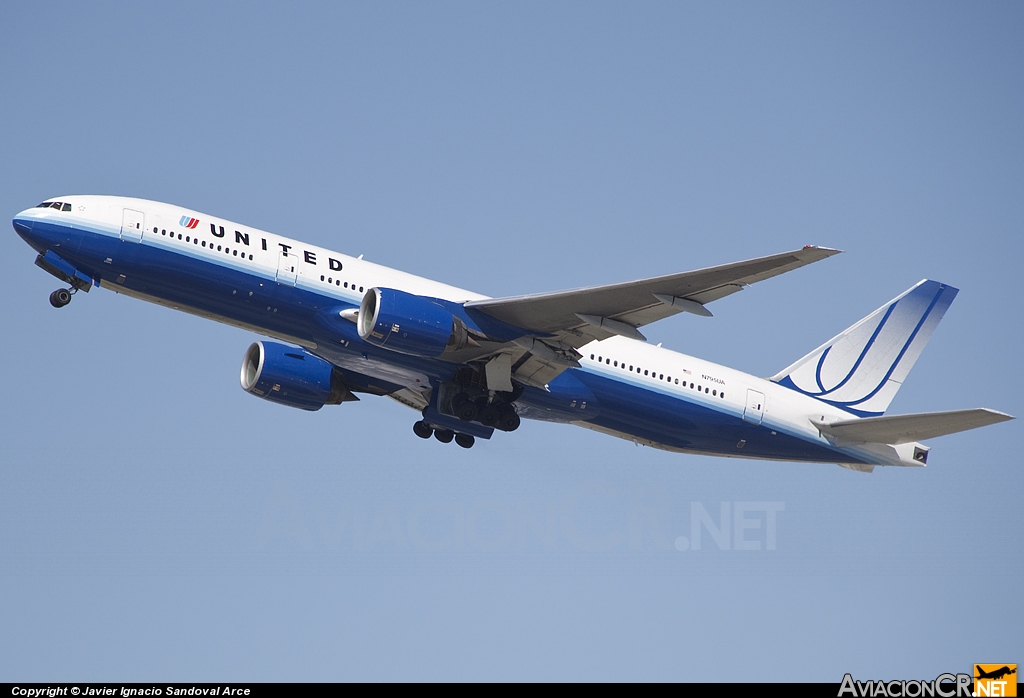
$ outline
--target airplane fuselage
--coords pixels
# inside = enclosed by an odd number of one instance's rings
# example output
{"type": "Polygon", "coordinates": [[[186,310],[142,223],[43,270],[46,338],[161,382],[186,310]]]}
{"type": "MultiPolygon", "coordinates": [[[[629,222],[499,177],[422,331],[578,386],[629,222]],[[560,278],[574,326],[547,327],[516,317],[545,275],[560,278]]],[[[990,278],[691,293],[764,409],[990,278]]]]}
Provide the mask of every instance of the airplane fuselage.
{"type": "MultiPolygon", "coordinates": [[[[400,395],[422,394],[456,375],[459,364],[399,353],[364,341],[342,311],[358,309],[368,288],[385,287],[460,303],[487,297],[310,244],[179,207],[146,200],[99,196],[58,197],[63,209],[33,208],[15,217],[15,229],[38,253],[57,255],[93,285],[245,329],[303,347],[365,383],[363,387],[417,406],[400,395]]],[[[514,403],[521,417],[578,425],[654,447],[681,452],[764,459],[855,464],[922,465],[912,458],[914,445],[846,444],[822,435],[810,420],[828,421],[849,418],[850,414],[774,382],[644,342],[617,336],[582,346],[580,366],[562,372],[544,388],[526,385],[514,403]]]]}

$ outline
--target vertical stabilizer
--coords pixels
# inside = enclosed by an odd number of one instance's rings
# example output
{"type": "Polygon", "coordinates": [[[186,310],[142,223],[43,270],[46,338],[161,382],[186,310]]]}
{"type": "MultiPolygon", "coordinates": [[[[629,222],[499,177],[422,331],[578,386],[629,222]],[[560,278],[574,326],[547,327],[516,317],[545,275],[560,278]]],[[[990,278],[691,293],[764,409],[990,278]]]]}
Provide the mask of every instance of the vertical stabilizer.
{"type": "Polygon", "coordinates": [[[857,416],[877,416],[884,413],[927,343],[932,333],[958,292],[956,288],[930,280],[924,280],[771,378],[774,382],[848,411],[857,416]]]}

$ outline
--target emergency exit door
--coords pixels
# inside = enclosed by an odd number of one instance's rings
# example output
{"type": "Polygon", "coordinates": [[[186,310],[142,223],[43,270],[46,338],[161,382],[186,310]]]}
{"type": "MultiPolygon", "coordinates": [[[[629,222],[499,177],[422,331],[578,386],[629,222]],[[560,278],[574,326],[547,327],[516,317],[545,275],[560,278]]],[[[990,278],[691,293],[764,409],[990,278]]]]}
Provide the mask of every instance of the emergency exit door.
{"type": "Polygon", "coordinates": [[[297,281],[298,269],[298,256],[294,253],[290,253],[282,249],[279,256],[278,268],[276,277],[276,281],[280,284],[291,286],[295,286],[297,281]]]}
{"type": "Polygon", "coordinates": [[[121,231],[121,237],[122,241],[141,242],[145,225],[143,212],[130,209],[123,209],[123,219],[121,231]]]}
{"type": "Polygon", "coordinates": [[[765,401],[765,397],[763,393],[748,388],[746,404],[743,415],[744,420],[754,424],[761,424],[763,418],[765,401]]]}

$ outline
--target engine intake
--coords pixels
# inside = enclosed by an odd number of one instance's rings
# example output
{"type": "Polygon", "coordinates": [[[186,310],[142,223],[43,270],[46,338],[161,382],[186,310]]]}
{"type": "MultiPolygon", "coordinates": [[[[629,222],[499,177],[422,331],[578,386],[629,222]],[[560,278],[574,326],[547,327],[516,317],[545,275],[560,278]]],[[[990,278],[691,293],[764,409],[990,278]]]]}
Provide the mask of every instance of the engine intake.
{"type": "Polygon", "coordinates": [[[302,349],[273,342],[255,342],[248,348],[242,363],[240,377],[241,386],[246,392],[273,402],[310,411],[317,411],[326,404],[339,404],[345,401],[357,399],[344,384],[340,374],[332,364],[302,349]]]}
{"type": "Polygon", "coordinates": [[[455,351],[469,345],[471,341],[464,323],[435,299],[416,295],[394,289],[374,287],[368,290],[362,300],[358,316],[358,333],[364,341],[404,354],[433,358],[437,358],[447,351],[455,351]]]}

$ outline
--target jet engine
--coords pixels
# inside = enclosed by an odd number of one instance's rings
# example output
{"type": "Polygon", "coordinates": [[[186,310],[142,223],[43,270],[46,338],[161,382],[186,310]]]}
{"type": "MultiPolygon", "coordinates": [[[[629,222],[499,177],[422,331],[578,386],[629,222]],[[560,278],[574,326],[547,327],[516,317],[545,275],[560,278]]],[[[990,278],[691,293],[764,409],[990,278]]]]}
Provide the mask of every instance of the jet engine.
{"type": "Polygon", "coordinates": [[[310,411],[317,411],[326,404],[339,404],[344,401],[358,400],[345,385],[340,374],[332,364],[302,349],[273,342],[261,342],[252,343],[244,356],[240,376],[241,386],[246,392],[277,403],[310,411]]]}
{"type": "Polygon", "coordinates": [[[358,318],[358,332],[361,338],[370,343],[401,353],[421,357],[436,358],[446,352],[461,349],[473,342],[464,323],[434,298],[415,295],[394,289],[374,287],[368,290],[361,303],[358,318]]]}

